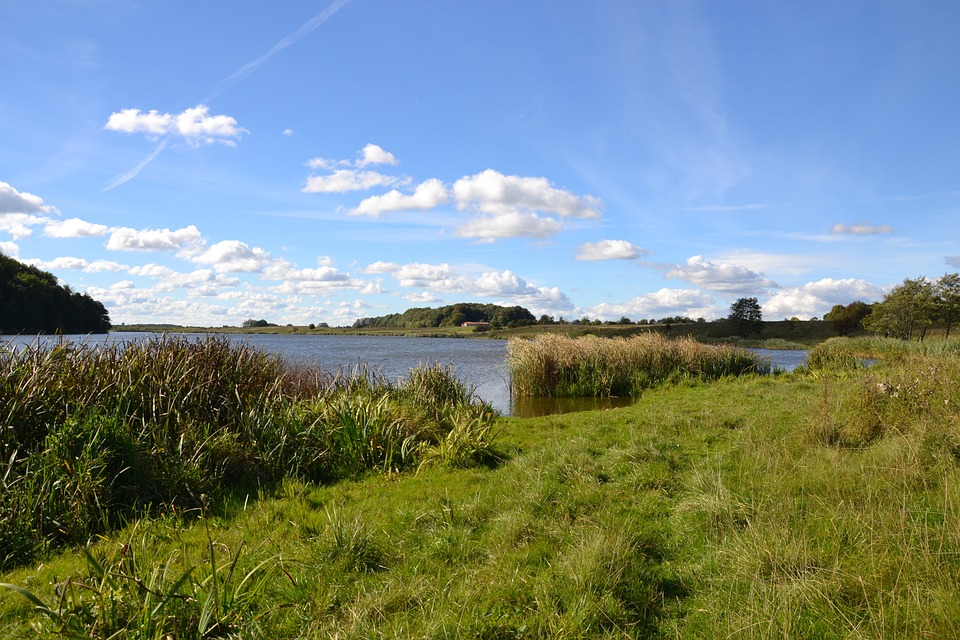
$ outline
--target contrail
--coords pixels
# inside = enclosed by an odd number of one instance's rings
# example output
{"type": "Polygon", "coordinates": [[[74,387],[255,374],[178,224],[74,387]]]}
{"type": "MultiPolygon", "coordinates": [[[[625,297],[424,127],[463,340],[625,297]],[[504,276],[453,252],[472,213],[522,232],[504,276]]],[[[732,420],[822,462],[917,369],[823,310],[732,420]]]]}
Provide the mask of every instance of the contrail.
{"type": "MultiPolygon", "coordinates": [[[[313,17],[294,31],[277,42],[274,46],[261,56],[244,65],[221,82],[201,103],[205,105],[240,82],[261,65],[286,48],[294,44],[315,30],[344,6],[353,0],[335,0],[327,9],[313,17]]],[[[117,177],[108,184],[102,191],[108,191],[123,184],[136,176],[166,148],[169,138],[165,138],[147,157],[131,170],[117,177]]]]}
{"type": "Polygon", "coordinates": [[[125,173],[117,177],[101,190],[104,192],[111,190],[123,184],[136,176],[165,149],[170,138],[164,138],[158,145],[153,152],[132,169],[125,173]]]}
{"type": "Polygon", "coordinates": [[[254,60],[244,65],[220,83],[216,89],[204,99],[203,104],[206,104],[242,80],[258,67],[284,49],[294,44],[315,30],[351,0],[337,0],[325,10],[312,18],[296,30],[279,41],[268,51],[254,60]]]}

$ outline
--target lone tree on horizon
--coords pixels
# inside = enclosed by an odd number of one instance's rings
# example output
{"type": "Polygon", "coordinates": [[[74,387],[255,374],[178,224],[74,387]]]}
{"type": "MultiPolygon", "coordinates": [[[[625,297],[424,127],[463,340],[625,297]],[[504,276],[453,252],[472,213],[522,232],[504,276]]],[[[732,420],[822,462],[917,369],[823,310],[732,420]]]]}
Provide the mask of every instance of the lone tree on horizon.
{"type": "Polygon", "coordinates": [[[736,335],[746,338],[753,333],[762,333],[762,312],[761,307],[756,297],[749,298],[739,298],[730,306],[730,313],[727,319],[736,335]]]}

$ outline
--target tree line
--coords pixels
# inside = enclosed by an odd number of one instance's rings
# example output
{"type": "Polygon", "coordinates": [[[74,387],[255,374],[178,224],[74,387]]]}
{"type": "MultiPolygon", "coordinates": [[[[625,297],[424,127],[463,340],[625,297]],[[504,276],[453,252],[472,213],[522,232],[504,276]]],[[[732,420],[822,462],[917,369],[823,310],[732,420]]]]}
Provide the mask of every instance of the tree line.
{"type": "Polygon", "coordinates": [[[377,317],[360,318],[354,322],[353,328],[421,328],[461,326],[466,322],[486,322],[495,328],[502,327],[509,328],[536,324],[537,320],[529,310],[520,306],[505,307],[492,304],[468,303],[459,303],[436,308],[412,308],[400,313],[395,313],[377,317]]]}
{"type": "Polygon", "coordinates": [[[79,333],[106,333],[111,327],[109,314],[103,305],[85,293],[73,292],[69,286],[61,286],[52,274],[21,262],[0,253],[0,334],[79,333]]]}
{"type": "Polygon", "coordinates": [[[916,335],[922,341],[929,329],[935,326],[942,326],[947,337],[960,317],[960,274],[954,273],[945,275],[934,281],[922,276],[914,279],[908,278],[885,295],[882,301],[873,305],[869,313],[863,316],[862,324],[865,330],[885,336],[908,339],[916,335]]]}

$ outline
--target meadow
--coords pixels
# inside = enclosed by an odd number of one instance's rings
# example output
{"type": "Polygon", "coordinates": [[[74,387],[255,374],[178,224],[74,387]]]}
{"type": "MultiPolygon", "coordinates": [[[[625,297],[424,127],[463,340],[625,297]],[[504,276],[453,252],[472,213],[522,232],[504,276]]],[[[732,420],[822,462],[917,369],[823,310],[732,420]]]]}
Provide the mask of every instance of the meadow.
{"type": "MultiPolygon", "coordinates": [[[[403,464],[368,464],[327,477],[290,474],[201,495],[191,504],[161,501],[90,536],[89,544],[41,549],[31,562],[8,565],[0,592],[0,637],[187,638],[543,638],[814,638],[957,637],[960,632],[960,362],[956,343],[833,339],[814,349],[808,370],[720,377],[673,376],[666,385],[644,388],[640,402],[621,409],[489,422],[474,414],[482,446],[447,447],[462,453],[443,455],[443,429],[425,441],[420,457],[403,464]],[[863,357],[879,360],[866,369],[863,357]]],[[[281,377],[275,386],[281,406],[298,406],[297,389],[316,393],[313,379],[281,377]]],[[[159,409],[129,422],[136,426],[171,413],[159,409]]],[[[7,465],[4,482],[26,477],[7,465]]],[[[245,404],[241,416],[260,412],[245,404]]]]}

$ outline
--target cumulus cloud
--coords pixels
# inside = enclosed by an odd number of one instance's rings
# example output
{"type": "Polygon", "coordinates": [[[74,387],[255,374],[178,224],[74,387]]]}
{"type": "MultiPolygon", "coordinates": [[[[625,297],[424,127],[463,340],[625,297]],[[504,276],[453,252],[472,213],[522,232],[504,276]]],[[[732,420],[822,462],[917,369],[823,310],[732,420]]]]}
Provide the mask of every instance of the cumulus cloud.
{"type": "Polygon", "coordinates": [[[566,312],[573,310],[573,304],[559,288],[536,286],[509,270],[499,271],[487,271],[475,278],[459,274],[447,263],[435,264],[409,263],[391,270],[401,287],[425,289],[423,292],[404,294],[405,299],[415,302],[437,302],[436,292],[456,293],[491,298],[499,298],[502,303],[524,305],[536,314],[566,312]]]}
{"type": "Polygon", "coordinates": [[[944,259],[945,264],[956,268],[960,268],[960,256],[946,256],[944,259]]]}
{"type": "Polygon", "coordinates": [[[234,240],[224,240],[216,243],[197,255],[193,257],[193,261],[198,264],[209,265],[219,273],[234,272],[261,272],[271,259],[268,253],[259,247],[251,247],[242,241],[234,240]]]}
{"type": "Polygon", "coordinates": [[[16,258],[19,256],[19,247],[16,243],[8,241],[0,241],[0,252],[9,257],[16,258]]]}
{"type": "Polygon", "coordinates": [[[401,267],[397,263],[380,261],[376,261],[365,268],[362,271],[367,274],[376,274],[391,273],[399,269],[401,267]]]}
{"type": "Polygon", "coordinates": [[[456,229],[455,234],[460,237],[474,238],[481,242],[491,242],[498,239],[514,237],[526,237],[541,238],[552,236],[563,228],[563,222],[559,218],[596,219],[600,217],[601,200],[589,195],[579,196],[565,190],[556,188],[546,178],[505,175],[490,168],[475,175],[463,177],[455,182],[452,189],[458,210],[476,211],[481,215],[456,229]]]}
{"type": "Polygon", "coordinates": [[[156,110],[145,112],[132,108],[112,113],[104,127],[107,130],[129,133],[141,133],[153,138],[169,135],[179,136],[192,145],[219,143],[234,147],[237,141],[247,130],[239,126],[235,118],[225,115],[210,115],[208,107],[204,105],[197,105],[178,114],[161,113],[156,110]]]}
{"type": "Polygon", "coordinates": [[[59,211],[51,205],[46,205],[40,197],[27,192],[20,192],[8,183],[0,181],[0,232],[7,232],[15,241],[31,235],[33,226],[51,223],[50,219],[44,215],[36,214],[58,215],[59,211]]]}
{"type": "Polygon", "coordinates": [[[755,292],[761,289],[778,286],[762,275],[747,268],[736,264],[725,262],[711,262],[698,255],[688,259],[686,265],[677,265],[665,274],[665,278],[672,278],[683,279],[697,286],[708,290],[735,294],[755,292]]]}
{"type": "Polygon", "coordinates": [[[635,320],[679,315],[695,318],[711,315],[714,301],[711,296],[695,289],[675,289],[663,288],[659,291],[639,296],[622,303],[602,303],[586,310],[587,316],[608,320],[614,320],[625,316],[635,320]]]}
{"type": "Polygon", "coordinates": [[[0,232],[5,232],[11,235],[14,241],[27,237],[31,235],[33,226],[50,223],[50,219],[45,217],[22,213],[9,213],[5,214],[0,214],[0,232]]]}
{"type": "Polygon", "coordinates": [[[563,223],[555,218],[547,217],[542,217],[532,212],[525,212],[516,211],[494,216],[481,216],[462,225],[453,232],[457,237],[474,238],[481,243],[488,243],[500,239],[518,237],[547,238],[559,232],[563,227],[563,223]]]}
{"type": "Polygon", "coordinates": [[[91,223],[78,218],[72,218],[62,221],[52,221],[47,224],[44,230],[44,235],[56,238],[70,238],[91,237],[104,235],[110,231],[109,227],[101,224],[91,223]]]}
{"type": "Polygon", "coordinates": [[[281,135],[289,137],[289,136],[293,136],[295,133],[294,129],[286,128],[281,133],[281,135]]]}
{"type": "Polygon", "coordinates": [[[391,186],[404,182],[395,177],[372,171],[360,171],[353,169],[337,169],[332,174],[326,175],[309,177],[302,191],[308,193],[345,193],[351,191],[367,190],[379,186],[391,186]]]}
{"type": "Polygon", "coordinates": [[[190,225],[184,228],[172,231],[168,229],[137,230],[125,227],[115,229],[111,234],[106,245],[107,249],[122,251],[162,251],[179,250],[189,247],[199,245],[202,241],[202,237],[196,226],[190,225]]]}
{"type": "Polygon", "coordinates": [[[867,302],[878,300],[883,296],[883,290],[876,285],[865,280],[852,278],[844,279],[825,278],[818,281],[779,290],[762,306],[763,315],[767,320],[795,317],[806,319],[813,317],[821,317],[837,304],[845,305],[856,300],[867,302]]]}
{"type": "Polygon", "coordinates": [[[411,288],[425,288],[448,291],[463,290],[468,280],[454,273],[449,264],[445,263],[437,264],[409,263],[399,267],[393,273],[400,286],[411,288]]]}
{"type": "Polygon", "coordinates": [[[595,219],[600,217],[601,200],[589,195],[578,196],[568,191],[556,188],[545,177],[525,177],[502,174],[490,168],[475,175],[463,177],[454,183],[453,190],[459,209],[472,208],[490,215],[504,215],[535,211],[567,217],[595,219]]]}
{"type": "Polygon", "coordinates": [[[360,158],[357,162],[357,167],[362,167],[373,164],[385,164],[394,166],[399,164],[399,160],[391,153],[386,151],[376,144],[368,143],[361,151],[360,158]]]}
{"type": "Polygon", "coordinates": [[[888,234],[894,232],[894,228],[885,224],[873,226],[867,223],[858,223],[851,225],[846,225],[842,223],[836,223],[831,228],[831,234],[838,234],[863,235],[888,234]]]}
{"type": "Polygon", "coordinates": [[[429,291],[421,291],[423,292],[412,293],[402,296],[410,302],[420,304],[427,304],[440,301],[441,300],[429,291]]]}
{"type": "Polygon", "coordinates": [[[597,242],[589,242],[581,244],[575,259],[579,261],[624,260],[632,260],[650,252],[625,240],[601,240],[597,242]]]}
{"type": "Polygon", "coordinates": [[[535,314],[565,312],[573,309],[573,305],[569,298],[557,287],[539,287],[528,282],[508,269],[501,272],[485,272],[472,283],[470,293],[481,296],[507,298],[513,303],[528,307],[531,312],[535,314]]]}
{"type": "Polygon", "coordinates": [[[407,195],[396,190],[392,190],[382,195],[372,196],[361,201],[357,208],[351,211],[351,215],[366,215],[377,218],[382,213],[413,210],[426,211],[445,203],[449,200],[449,192],[445,185],[438,179],[429,179],[416,187],[413,194],[407,195]]]}
{"type": "Polygon", "coordinates": [[[0,216],[8,214],[35,214],[39,213],[52,215],[58,213],[57,209],[53,206],[44,204],[43,198],[27,192],[20,192],[8,183],[0,181],[0,216]]]}
{"type": "Polygon", "coordinates": [[[284,261],[276,261],[265,269],[264,276],[269,279],[279,280],[289,283],[309,283],[312,288],[332,288],[349,286],[353,284],[349,275],[332,266],[322,264],[316,268],[298,268],[284,261]]]}
{"type": "Polygon", "coordinates": [[[332,171],[329,175],[313,176],[309,177],[302,191],[309,193],[343,193],[364,190],[384,186],[404,185],[409,183],[409,179],[390,176],[375,171],[363,170],[366,166],[379,164],[396,165],[400,163],[393,154],[384,150],[380,146],[371,143],[366,145],[358,154],[358,158],[355,162],[317,157],[310,160],[307,165],[312,169],[332,171]]]}
{"type": "Polygon", "coordinates": [[[123,272],[129,270],[128,266],[113,261],[103,260],[99,260],[89,261],[81,257],[59,257],[49,261],[33,260],[28,261],[28,263],[41,269],[49,271],[70,270],[79,270],[88,273],[117,272],[123,272]]]}

